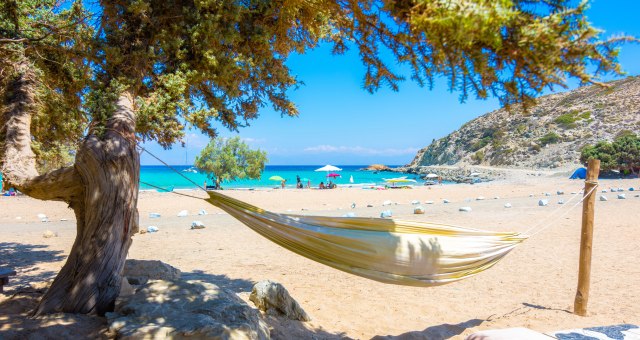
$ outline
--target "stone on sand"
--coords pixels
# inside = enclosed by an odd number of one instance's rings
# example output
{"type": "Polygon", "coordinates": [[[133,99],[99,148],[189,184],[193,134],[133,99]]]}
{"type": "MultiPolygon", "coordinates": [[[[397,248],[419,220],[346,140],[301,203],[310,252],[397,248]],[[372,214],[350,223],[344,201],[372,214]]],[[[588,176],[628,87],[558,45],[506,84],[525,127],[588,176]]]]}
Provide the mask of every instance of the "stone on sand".
{"type": "Polygon", "coordinates": [[[269,330],[258,312],[248,305],[232,292],[212,284],[199,281],[157,280],[145,285],[132,295],[119,300],[113,313],[106,313],[109,329],[118,339],[181,339],[185,338],[204,339],[269,339],[269,330]]]}
{"type": "Polygon", "coordinates": [[[472,210],[472,208],[467,206],[465,207],[461,207],[460,206],[459,211],[464,212],[471,212],[472,210]]]}
{"type": "Polygon", "coordinates": [[[137,277],[141,277],[152,280],[176,280],[180,278],[181,274],[180,270],[164,262],[156,260],[145,260],[127,259],[124,267],[123,276],[128,278],[137,277]]]}
{"type": "Polygon", "coordinates": [[[600,201],[606,201],[608,200],[606,196],[605,195],[601,195],[599,198],[600,201]]]}
{"type": "Polygon", "coordinates": [[[264,280],[254,285],[250,295],[249,300],[255,304],[257,308],[264,312],[281,314],[292,320],[305,321],[310,321],[311,319],[307,313],[302,308],[296,300],[292,298],[284,286],[279,283],[268,280],[264,280]]]}
{"type": "Polygon", "coordinates": [[[413,213],[416,214],[424,214],[425,212],[425,208],[421,206],[417,206],[416,208],[415,206],[413,213]]]}
{"type": "Polygon", "coordinates": [[[42,234],[43,238],[47,238],[58,237],[58,236],[57,232],[49,231],[51,230],[47,230],[42,234]]]}
{"type": "Polygon", "coordinates": [[[200,221],[193,221],[191,225],[191,229],[204,229],[205,227],[205,225],[200,221]]]}
{"type": "Polygon", "coordinates": [[[188,210],[182,210],[176,215],[179,217],[184,217],[188,216],[188,210]]]}
{"type": "Polygon", "coordinates": [[[548,204],[548,200],[542,199],[541,198],[538,202],[538,205],[541,206],[547,206],[548,204]]]}
{"type": "Polygon", "coordinates": [[[505,203],[504,206],[506,208],[511,208],[512,207],[511,203],[505,203]]]}

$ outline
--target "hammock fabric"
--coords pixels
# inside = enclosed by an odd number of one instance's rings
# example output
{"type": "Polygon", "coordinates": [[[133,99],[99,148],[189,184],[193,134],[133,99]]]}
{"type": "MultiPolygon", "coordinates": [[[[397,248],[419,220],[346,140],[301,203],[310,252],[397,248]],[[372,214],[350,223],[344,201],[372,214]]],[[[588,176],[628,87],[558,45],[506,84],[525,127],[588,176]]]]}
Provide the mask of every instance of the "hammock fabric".
{"type": "Polygon", "coordinates": [[[526,239],[525,235],[509,232],[492,232],[438,224],[374,218],[333,217],[290,215],[273,213],[216,192],[209,192],[208,202],[222,209],[258,233],[281,246],[310,259],[349,273],[382,282],[402,285],[427,287],[445,284],[473,276],[493,266],[517,245],[526,239]]]}

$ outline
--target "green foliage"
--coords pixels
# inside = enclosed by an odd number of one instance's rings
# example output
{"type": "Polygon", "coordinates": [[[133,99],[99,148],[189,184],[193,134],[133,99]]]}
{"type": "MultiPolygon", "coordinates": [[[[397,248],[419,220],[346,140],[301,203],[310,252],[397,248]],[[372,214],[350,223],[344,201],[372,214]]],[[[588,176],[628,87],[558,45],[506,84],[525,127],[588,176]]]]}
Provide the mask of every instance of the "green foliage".
{"type": "Polygon", "coordinates": [[[195,159],[195,165],[198,169],[207,174],[209,179],[214,180],[216,184],[216,188],[220,189],[221,182],[226,181],[231,181],[244,178],[259,179],[264,168],[267,160],[266,152],[259,150],[251,150],[247,144],[238,137],[234,137],[229,139],[216,138],[211,140],[208,144],[195,159]]]}
{"type": "Polygon", "coordinates": [[[558,124],[562,127],[566,129],[575,128],[576,126],[576,117],[574,113],[569,113],[561,115],[554,119],[554,122],[558,124]]]}
{"type": "Polygon", "coordinates": [[[506,134],[503,130],[496,128],[485,128],[482,132],[480,139],[475,142],[470,146],[470,150],[473,152],[477,151],[483,148],[490,143],[495,147],[498,147],[502,145],[502,140],[506,134]]]}
{"type": "Polygon", "coordinates": [[[554,122],[560,126],[565,129],[571,129],[576,127],[579,121],[583,120],[587,123],[591,123],[591,112],[587,111],[582,113],[576,110],[569,113],[561,115],[555,118],[554,122]]]}
{"type": "Polygon", "coordinates": [[[45,147],[39,142],[33,142],[32,147],[33,150],[36,155],[37,163],[37,168],[41,173],[53,170],[73,164],[75,157],[75,145],[70,146],[57,142],[53,142],[45,147]]]}
{"type": "Polygon", "coordinates": [[[586,120],[587,120],[587,121],[591,119],[590,116],[591,118],[591,112],[589,111],[587,111],[577,116],[581,119],[586,120]]]}
{"type": "Polygon", "coordinates": [[[471,156],[471,159],[477,164],[479,164],[484,160],[485,156],[484,152],[481,150],[479,151],[478,151],[471,156]]]}
{"type": "Polygon", "coordinates": [[[621,131],[617,136],[612,143],[605,141],[601,141],[594,145],[587,145],[581,151],[580,162],[587,163],[589,159],[599,159],[601,162],[601,169],[604,171],[613,170],[634,171],[640,167],[640,137],[634,133],[629,131],[621,131]]]}
{"type": "Polygon", "coordinates": [[[545,146],[549,144],[554,144],[559,142],[560,140],[560,136],[554,132],[549,132],[539,139],[538,142],[541,146],[545,146]]]}
{"type": "Polygon", "coordinates": [[[487,145],[488,145],[491,140],[491,138],[489,137],[485,137],[481,139],[472,144],[470,148],[472,152],[478,151],[479,150],[483,148],[487,145]]]}
{"type": "Polygon", "coordinates": [[[285,63],[291,53],[301,54],[324,43],[330,44],[337,55],[356,48],[366,69],[362,86],[370,92],[387,85],[396,90],[405,76],[391,68],[408,69],[410,77],[421,85],[432,85],[435,78],[448,78],[450,88],[460,91],[462,101],[471,95],[481,98],[495,96],[505,105],[521,102],[527,104],[547,87],[564,86],[567,78],[575,78],[584,83],[594,82],[601,73],[620,73],[616,45],[632,38],[620,37],[603,42],[584,16],[586,2],[575,6],[562,0],[536,2],[535,6],[528,0],[373,1],[355,0],[337,1],[321,0],[298,1],[286,0],[225,1],[211,0],[119,0],[95,2],[85,8],[86,1],[30,0],[5,0],[0,4],[0,83],[10,78],[16,64],[26,62],[39,77],[38,100],[40,107],[34,120],[33,139],[42,141],[57,140],[73,146],[87,129],[89,120],[94,119],[93,127],[98,128],[112,110],[106,98],[112,98],[125,88],[134,95],[138,112],[137,133],[144,140],[156,140],[166,148],[182,138],[185,124],[193,126],[214,137],[219,126],[234,130],[246,125],[267,105],[283,115],[298,115],[297,109],[288,97],[288,91],[301,84],[285,63]],[[84,98],[89,106],[81,108],[84,98]]]}
{"type": "Polygon", "coordinates": [[[81,139],[88,125],[88,121],[81,106],[83,93],[86,89],[91,77],[90,63],[92,59],[89,45],[95,32],[90,23],[89,13],[82,7],[82,1],[32,0],[2,0],[0,4],[0,99],[12,90],[7,88],[13,79],[26,68],[30,69],[34,77],[36,104],[32,109],[31,136],[33,142],[38,144],[38,155],[52,155],[56,150],[63,153],[58,156],[64,158],[68,148],[74,148],[81,139]]]}

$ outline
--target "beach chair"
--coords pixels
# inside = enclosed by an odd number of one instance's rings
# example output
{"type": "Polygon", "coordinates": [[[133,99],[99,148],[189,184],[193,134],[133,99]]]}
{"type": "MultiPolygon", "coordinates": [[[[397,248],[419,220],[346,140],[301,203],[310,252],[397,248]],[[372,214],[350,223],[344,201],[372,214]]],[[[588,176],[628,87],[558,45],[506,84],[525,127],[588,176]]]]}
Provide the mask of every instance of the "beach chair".
{"type": "Polygon", "coordinates": [[[16,272],[12,269],[6,268],[0,268],[0,292],[3,292],[3,287],[4,285],[9,283],[9,276],[15,276],[16,272]]]}

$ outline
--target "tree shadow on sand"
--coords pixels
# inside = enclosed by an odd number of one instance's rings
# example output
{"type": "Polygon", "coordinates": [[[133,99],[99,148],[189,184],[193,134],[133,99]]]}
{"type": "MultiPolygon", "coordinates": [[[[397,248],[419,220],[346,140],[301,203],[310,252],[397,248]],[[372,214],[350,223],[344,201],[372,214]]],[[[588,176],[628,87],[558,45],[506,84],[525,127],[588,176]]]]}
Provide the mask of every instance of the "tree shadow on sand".
{"type": "Polygon", "coordinates": [[[5,268],[10,268],[16,271],[17,275],[10,278],[9,285],[5,286],[5,294],[10,292],[17,287],[27,285],[32,282],[40,282],[47,281],[54,278],[57,272],[53,271],[40,271],[39,264],[63,261],[66,257],[61,250],[45,250],[50,246],[44,245],[24,244],[12,242],[0,242],[0,267],[5,268]]]}
{"type": "Polygon", "coordinates": [[[221,288],[229,290],[235,293],[251,292],[253,286],[256,282],[251,281],[242,279],[234,279],[230,278],[226,275],[222,274],[210,274],[200,270],[194,270],[190,272],[181,272],[181,280],[198,280],[209,283],[217,285],[221,288]]]}
{"type": "Polygon", "coordinates": [[[398,335],[376,336],[371,339],[377,340],[441,340],[448,339],[461,334],[467,329],[478,326],[486,320],[476,319],[472,319],[467,321],[456,324],[443,324],[429,327],[422,331],[414,331],[405,333],[398,335]]]}
{"type": "MultiPolygon", "coordinates": [[[[276,315],[273,313],[262,313],[264,320],[270,328],[270,335],[272,339],[334,339],[351,339],[342,332],[333,333],[320,328],[314,328],[308,323],[288,319],[287,317],[280,315],[276,315]]],[[[213,274],[207,273],[201,270],[194,270],[190,272],[184,272],[180,275],[182,280],[197,280],[217,285],[219,287],[228,290],[237,294],[244,293],[250,293],[253,287],[257,282],[241,279],[235,279],[223,274],[213,274]]],[[[249,301],[250,307],[255,309],[255,306],[249,301]]]]}

